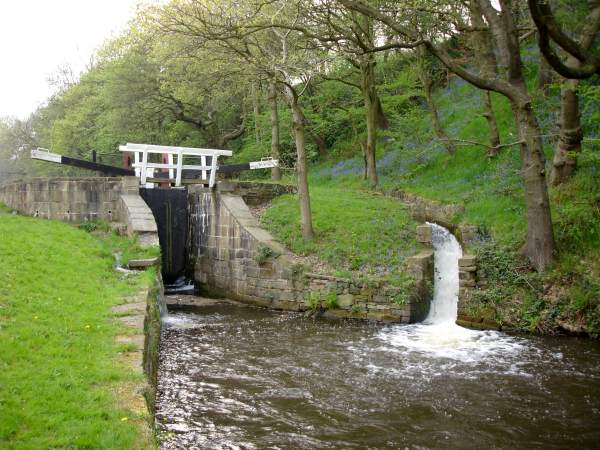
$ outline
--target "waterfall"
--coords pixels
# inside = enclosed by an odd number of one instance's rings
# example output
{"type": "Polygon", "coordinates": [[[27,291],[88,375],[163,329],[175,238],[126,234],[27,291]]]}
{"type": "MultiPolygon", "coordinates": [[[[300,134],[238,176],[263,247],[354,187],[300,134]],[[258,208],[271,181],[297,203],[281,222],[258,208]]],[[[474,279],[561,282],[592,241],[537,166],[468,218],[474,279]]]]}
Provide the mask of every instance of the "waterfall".
{"type": "Polygon", "coordinates": [[[462,250],[460,245],[454,236],[446,229],[436,224],[428,223],[431,227],[432,231],[432,242],[434,249],[434,264],[435,270],[434,279],[434,294],[429,314],[424,323],[435,324],[450,322],[456,321],[459,288],[458,265],[458,260],[462,255],[462,250]]]}
{"type": "MultiPolygon", "coordinates": [[[[465,362],[477,362],[519,353],[524,348],[517,339],[495,331],[482,331],[466,329],[455,324],[459,290],[458,261],[462,254],[462,250],[457,240],[447,229],[435,224],[429,224],[432,229],[432,242],[434,250],[434,293],[429,313],[424,322],[415,324],[391,326],[380,333],[379,338],[383,340],[390,351],[402,351],[409,355],[427,356],[433,360],[438,358],[458,360],[465,362]]],[[[423,367],[423,360],[418,364],[423,367]]]]}

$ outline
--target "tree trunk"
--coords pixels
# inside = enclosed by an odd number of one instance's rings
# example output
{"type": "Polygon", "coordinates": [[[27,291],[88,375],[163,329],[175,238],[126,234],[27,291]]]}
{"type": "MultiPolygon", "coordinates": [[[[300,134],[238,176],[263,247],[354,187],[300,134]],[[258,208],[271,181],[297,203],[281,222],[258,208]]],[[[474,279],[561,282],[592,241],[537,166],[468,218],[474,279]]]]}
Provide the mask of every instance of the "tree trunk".
{"type": "Polygon", "coordinates": [[[519,32],[511,12],[514,5],[513,0],[499,0],[502,11],[497,15],[490,0],[480,1],[481,5],[486,7],[492,22],[492,28],[501,38],[500,53],[507,68],[507,81],[512,88],[509,96],[518,128],[521,144],[522,175],[524,187],[527,222],[527,241],[523,251],[538,271],[543,271],[551,265],[554,259],[555,245],[549,200],[545,172],[545,160],[540,129],[532,106],[532,102],[524,76],[520,48],[519,32]]]}
{"type": "MultiPolygon", "coordinates": [[[[442,126],[439,117],[438,110],[432,95],[432,85],[426,74],[423,73],[421,79],[424,86],[423,86],[431,117],[435,133],[438,139],[444,143],[449,154],[453,156],[456,152],[456,147],[449,138],[442,126]]],[[[428,70],[425,67],[424,70],[428,70]]]]}
{"type": "Polygon", "coordinates": [[[576,169],[577,163],[577,157],[581,150],[581,145],[583,133],[580,121],[580,116],[578,98],[578,88],[579,82],[576,80],[564,80],[561,87],[561,110],[560,135],[553,159],[553,169],[551,173],[550,180],[551,185],[555,186],[560,184],[572,177],[576,169]]]}
{"type": "MultiPolygon", "coordinates": [[[[280,154],[279,150],[280,146],[279,127],[278,105],[277,100],[277,89],[276,82],[272,81],[269,85],[269,95],[268,99],[271,110],[271,156],[273,159],[280,160],[280,154]]],[[[277,181],[281,180],[281,171],[279,166],[271,168],[271,176],[272,180],[277,181]]]]}
{"type": "Polygon", "coordinates": [[[493,147],[488,151],[488,156],[493,157],[497,156],[498,151],[498,147],[500,144],[500,139],[499,132],[495,115],[493,111],[491,99],[491,93],[488,91],[484,91],[484,113],[483,115],[487,120],[490,133],[490,145],[493,147]]]}
{"type": "Polygon", "coordinates": [[[371,187],[375,188],[378,184],[378,177],[376,167],[376,157],[377,127],[378,112],[377,105],[378,99],[375,86],[375,76],[374,69],[375,63],[373,54],[365,55],[361,67],[361,89],[363,93],[367,128],[366,150],[367,174],[371,187]]]}
{"type": "Polygon", "coordinates": [[[424,48],[419,48],[416,50],[417,68],[418,77],[422,85],[428,107],[431,117],[434,131],[437,138],[444,143],[448,153],[452,155],[456,153],[456,147],[449,138],[442,125],[439,119],[439,115],[437,107],[432,95],[433,85],[432,77],[426,59],[426,52],[424,48]]]}
{"type": "Polygon", "coordinates": [[[363,161],[363,171],[362,178],[363,180],[367,180],[368,176],[368,163],[367,158],[366,141],[362,140],[361,140],[360,144],[363,161]]]}
{"type": "Polygon", "coordinates": [[[300,207],[300,219],[302,236],[304,240],[309,240],[314,237],[314,233],[312,224],[312,220],[307,172],[307,161],[305,147],[305,137],[303,119],[303,115],[299,105],[297,96],[290,87],[287,87],[290,106],[292,111],[293,123],[293,129],[297,153],[297,162],[296,167],[298,182],[297,180],[298,195],[300,207]]]}
{"type": "MultiPolygon", "coordinates": [[[[583,135],[581,124],[578,99],[579,81],[570,79],[564,79],[561,86],[561,112],[560,135],[553,159],[553,168],[550,178],[550,183],[555,186],[560,184],[572,177],[576,170],[578,155],[581,151],[583,135]]],[[[583,49],[590,50],[600,27],[600,2],[590,2],[590,6],[594,5],[582,30],[579,44],[583,49]]],[[[575,56],[569,55],[566,62],[569,67],[580,68],[582,64],[575,56]]]]}
{"type": "MultiPolygon", "coordinates": [[[[480,71],[482,76],[489,78],[495,78],[497,75],[497,61],[494,52],[491,34],[488,30],[473,32],[472,39],[472,44],[474,51],[476,60],[480,61],[480,71]]],[[[491,96],[489,91],[484,92],[484,110],[483,114],[488,124],[491,148],[487,155],[493,157],[497,155],[498,147],[501,142],[495,114],[492,107],[491,96]]],[[[481,9],[475,0],[472,0],[469,5],[470,11],[470,17],[473,25],[479,27],[486,27],[481,9]]]]}
{"type": "Polygon", "coordinates": [[[544,97],[547,97],[549,94],[549,88],[552,81],[552,70],[550,66],[543,55],[540,54],[540,61],[539,65],[537,83],[537,87],[544,97]]]}
{"type": "Polygon", "coordinates": [[[376,99],[377,112],[377,124],[380,129],[384,130],[388,130],[389,128],[389,122],[386,116],[381,103],[380,99],[376,91],[375,93],[377,100],[376,99]]]}
{"type": "Polygon", "coordinates": [[[309,127],[308,131],[312,139],[317,146],[318,148],[319,157],[322,158],[326,157],[328,152],[328,148],[327,144],[323,138],[319,135],[316,133],[310,130],[310,128],[309,127]]]}
{"type": "Polygon", "coordinates": [[[258,145],[261,141],[260,134],[260,130],[258,122],[260,113],[258,93],[258,90],[255,83],[252,83],[252,100],[253,104],[254,126],[255,140],[258,145]]]}
{"type": "Polygon", "coordinates": [[[527,219],[527,239],[524,252],[537,270],[543,271],[553,262],[555,246],[547,186],[545,176],[545,160],[539,126],[529,100],[512,104],[518,126],[520,138],[523,142],[520,147],[527,219]]]}

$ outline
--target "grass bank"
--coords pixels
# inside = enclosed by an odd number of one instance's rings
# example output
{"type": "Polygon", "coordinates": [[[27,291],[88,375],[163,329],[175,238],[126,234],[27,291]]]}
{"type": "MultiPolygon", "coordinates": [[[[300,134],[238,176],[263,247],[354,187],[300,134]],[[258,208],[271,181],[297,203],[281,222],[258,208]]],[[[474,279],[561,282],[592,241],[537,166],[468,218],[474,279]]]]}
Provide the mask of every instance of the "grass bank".
{"type": "Polygon", "coordinates": [[[113,268],[113,252],[124,251],[130,255],[135,255],[135,244],[129,240],[110,235],[108,239],[100,239],[87,232],[64,223],[11,215],[4,209],[0,215],[0,448],[16,449],[71,448],[104,448],[109,449],[152,448],[154,444],[144,431],[147,418],[127,409],[127,405],[118,405],[116,393],[123,384],[139,381],[141,376],[118,362],[119,347],[114,336],[124,332],[109,308],[121,302],[124,296],[133,294],[151,280],[151,272],[123,279],[113,268]]]}
{"type": "Polygon", "coordinates": [[[394,284],[401,282],[398,278],[406,257],[415,253],[417,246],[415,238],[416,223],[409,216],[404,205],[387,197],[359,191],[350,191],[320,184],[312,184],[310,188],[313,223],[316,235],[315,239],[307,242],[303,241],[300,233],[298,203],[295,195],[285,195],[277,198],[263,216],[261,223],[292,251],[301,255],[316,255],[329,266],[334,274],[347,278],[367,276],[382,278],[394,284]]]}

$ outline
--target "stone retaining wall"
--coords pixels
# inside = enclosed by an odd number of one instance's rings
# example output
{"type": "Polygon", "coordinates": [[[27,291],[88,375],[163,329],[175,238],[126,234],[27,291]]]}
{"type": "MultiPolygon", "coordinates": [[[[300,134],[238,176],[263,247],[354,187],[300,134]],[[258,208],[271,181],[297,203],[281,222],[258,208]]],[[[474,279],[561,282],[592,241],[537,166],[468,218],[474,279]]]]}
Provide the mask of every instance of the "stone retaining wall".
{"type": "Polygon", "coordinates": [[[221,181],[218,185],[219,192],[230,193],[241,196],[247,205],[252,206],[257,206],[262,205],[272,200],[276,197],[283,194],[296,193],[297,191],[296,187],[291,185],[285,185],[273,183],[266,183],[243,181],[221,181]]]}
{"type": "Polygon", "coordinates": [[[139,194],[138,181],[137,177],[91,177],[87,178],[40,178],[13,182],[0,186],[0,202],[23,214],[42,218],[75,222],[102,220],[113,222],[122,222],[130,236],[138,235],[142,246],[158,245],[157,228],[152,213],[139,194]]]}
{"type": "Polygon", "coordinates": [[[407,206],[409,213],[413,219],[422,222],[434,222],[454,232],[456,226],[453,222],[455,216],[463,212],[465,208],[461,205],[445,204],[430,200],[402,191],[396,191],[391,194],[392,197],[400,200],[407,206]]]}
{"type": "Polygon", "coordinates": [[[148,386],[145,392],[145,397],[149,411],[154,416],[155,410],[155,406],[159,357],[159,350],[161,327],[161,316],[166,310],[166,303],[164,295],[164,288],[160,271],[158,269],[154,284],[147,292],[145,313],[143,325],[144,341],[143,355],[142,364],[144,372],[148,381],[148,386]]]}
{"type": "Polygon", "coordinates": [[[0,201],[21,213],[27,215],[50,219],[79,222],[101,219],[114,222],[118,215],[117,211],[122,187],[122,178],[103,178],[80,178],[76,179],[66,178],[34,179],[27,181],[17,181],[0,187],[0,201]]]}
{"type": "Polygon", "coordinates": [[[470,328],[485,329],[501,329],[500,325],[493,320],[481,317],[473,317],[470,312],[468,306],[473,296],[478,290],[487,288],[488,283],[487,278],[484,272],[478,268],[477,260],[476,256],[468,254],[463,254],[463,257],[459,259],[459,296],[457,317],[456,324],[470,328]]]}
{"type": "Polygon", "coordinates": [[[191,242],[189,248],[189,255],[195,279],[207,295],[225,297],[262,307],[275,309],[299,311],[326,308],[328,303],[338,306],[327,309],[326,314],[331,316],[405,322],[414,322],[422,320],[429,310],[433,275],[433,252],[426,252],[410,259],[409,267],[417,285],[408,295],[382,283],[365,283],[311,273],[288,258],[283,247],[265,230],[260,227],[240,195],[225,193],[212,193],[193,187],[189,193],[191,242]]]}
{"type": "MultiPolygon", "coordinates": [[[[464,211],[463,205],[445,204],[427,199],[408,193],[401,191],[397,191],[392,194],[392,197],[398,199],[407,206],[409,213],[413,219],[422,222],[430,222],[438,224],[446,228],[451,231],[463,246],[477,240],[479,236],[477,227],[472,225],[462,224],[457,225],[454,221],[456,216],[464,211]]],[[[421,231],[427,233],[426,229],[421,231]]],[[[429,233],[429,243],[431,238],[429,233]]]]}

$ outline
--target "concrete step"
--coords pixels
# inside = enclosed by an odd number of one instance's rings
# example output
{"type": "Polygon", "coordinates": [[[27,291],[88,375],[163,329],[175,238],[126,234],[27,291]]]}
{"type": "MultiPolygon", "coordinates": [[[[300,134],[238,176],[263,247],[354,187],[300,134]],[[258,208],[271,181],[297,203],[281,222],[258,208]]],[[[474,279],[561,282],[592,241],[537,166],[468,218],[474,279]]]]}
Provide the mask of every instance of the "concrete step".
{"type": "Polygon", "coordinates": [[[152,257],[154,258],[140,259],[133,259],[128,262],[128,267],[129,269],[138,270],[143,270],[147,268],[158,264],[158,260],[159,261],[157,257],[152,257]]]}

